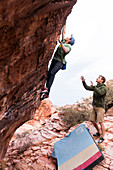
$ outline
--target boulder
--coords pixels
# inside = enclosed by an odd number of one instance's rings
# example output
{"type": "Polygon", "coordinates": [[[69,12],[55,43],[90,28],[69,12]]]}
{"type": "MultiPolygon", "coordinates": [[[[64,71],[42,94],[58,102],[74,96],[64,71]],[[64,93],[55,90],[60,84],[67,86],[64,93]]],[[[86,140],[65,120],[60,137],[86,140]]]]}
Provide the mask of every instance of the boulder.
{"type": "Polygon", "coordinates": [[[16,129],[24,123],[32,118],[36,110],[40,104],[40,95],[41,89],[44,85],[46,80],[47,73],[49,60],[51,59],[56,43],[59,38],[62,28],[65,22],[67,17],[71,12],[72,8],[77,0],[60,0],[62,1],[56,0],[5,0],[0,2],[0,160],[4,157],[11,138],[13,135],[16,129]]]}

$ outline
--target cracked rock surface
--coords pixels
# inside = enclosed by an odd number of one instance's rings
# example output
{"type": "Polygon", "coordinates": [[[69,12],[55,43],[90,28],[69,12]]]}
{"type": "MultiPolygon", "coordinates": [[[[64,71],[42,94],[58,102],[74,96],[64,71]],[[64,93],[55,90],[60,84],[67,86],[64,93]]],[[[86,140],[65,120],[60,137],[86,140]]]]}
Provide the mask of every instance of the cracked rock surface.
{"type": "Polygon", "coordinates": [[[77,0],[39,0],[4,0],[0,2],[0,160],[4,157],[11,138],[17,128],[27,121],[32,118],[36,110],[40,104],[40,90],[44,85],[46,78],[48,67],[49,60],[50,60],[54,51],[55,46],[67,17],[71,12],[72,8],[77,0]]]}
{"type": "MultiPolygon", "coordinates": [[[[42,101],[41,106],[45,106],[45,109],[48,108],[46,111],[48,111],[46,116],[42,111],[41,114],[41,119],[36,119],[37,111],[33,119],[29,121],[17,129],[11,141],[6,155],[2,162],[2,167],[6,170],[11,170],[24,169],[33,170],[31,169],[38,170],[55,170],[56,168],[56,160],[52,158],[48,159],[47,154],[47,153],[50,155],[54,146],[54,143],[58,141],[63,138],[76,128],[79,124],[75,125],[77,126],[72,127],[68,130],[63,123],[61,118],[60,116],[60,112],[53,107],[51,101],[48,99],[44,99],[46,100],[42,101]]],[[[100,146],[105,159],[92,169],[95,170],[113,170],[113,108],[111,108],[105,115],[105,119],[104,123],[106,132],[105,134],[105,138],[104,142],[100,146]]],[[[84,124],[90,131],[90,132],[92,136],[95,131],[95,130],[93,126],[89,121],[85,121],[84,124]]],[[[98,144],[98,139],[94,138],[94,139],[98,144]]],[[[38,111],[40,110],[41,112],[41,107],[40,107],[38,111]]]]}

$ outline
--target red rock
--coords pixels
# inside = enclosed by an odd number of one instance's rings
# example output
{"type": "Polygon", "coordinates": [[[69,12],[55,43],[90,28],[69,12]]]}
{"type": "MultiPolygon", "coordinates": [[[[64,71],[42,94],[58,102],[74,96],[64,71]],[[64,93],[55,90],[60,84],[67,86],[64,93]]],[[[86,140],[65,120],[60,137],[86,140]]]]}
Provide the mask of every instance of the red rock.
{"type": "Polygon", "coordinates": [[[106,131],[105,136],[105,140],[112,141],[113,141],[113,134],[111,133],[107,133],[106,131]]]}
{"type": "Polygon", "coordinates": [[[36,111],[34,119],[37,117],[38,117],[38,120],[43,119],[49,118],[56,110],[53,106],[51,101],[48,99],[44,100],[43,101],[42,99],[41,104],[37,111],[36,111]]]}
{"type": "Polygon", "coordinates": [[[40,149],[40,147],[38,146],[33,146],[32,149],[34,151],[36,151],[40,149]]]}
{"type": "MultiPolygon", "coordinates": [[[[54,51],[56,44],[56,42],[60,36],[61,30],[65,22],[67,17],[71,12],[73,6],[77,0],[71,0],[67,1],[63,0],[61,1],[49,0],[45,1],[41,0],[37,1],[25,0],[5,0],[0,2],[0,131],[0,159],[2,159],[5,154],[10,141],[16,129],[27,121],[31,119],[38,108],[40,104],[40,95],[41,89],[44,85],[46,80],[49,60],[50,60],[54,51]]],[[[43,117],[51,115],[51,112],[43,113],[43,117]]]]}
{"type": "Polygon", "coordinates": [[[30,156],[32,154],[32,150],[28,150],[24,152],[24,156],[30,156]]]}
{"type": "Polygon", "coordinates": [[[57,137],[59,135],[57,133],[47,130],[43,130],[45,129],[41,130],[41,134],[44,138],[48,139],[52,139],[53,137],[57,137]]]}
{"type": "MultiPolygon", "coordinates": [[[[49,119],[45,119],[45,123],[39,126],[41,128],[39,128],[26,136],[22,139],[19,138],[14,141],[12,141],[9,150],[8,148],[7,158],[10,157],[7,160],[7,163],[14,159],[18,160],[15,164],[14,168],[23,168],[24,170],[23,163],[24,161],[25,167],[29,167],[30,169],[34,169],[33,168],[37,170],[37,168],[41,170],[43,169],[46,170],[48,169],[53,170],[55,167],[56,162],[53,158],[47,159],[47,153],[51,154],[55,143],[60,140],[75,129],[78,125],[75,126],[70,128],[67,133],[63,130],[64,126],[63,124],[61,125],[59,119],[60,121],[59,114],[57,113],[53,113],[51,117],[49,119]],[[21,155],[22,156],[18,157],[12,153],[15,152],[19,152],[17,151],[21,151],[21,155]],[[53,132],[53,131],[55,127],[60,127],[60,129],[56,132],[58,133],[53,132]],[[27,151],[21,149],[25,149],[26,146],[27,151]],[[19,163],[22,161],[22,164],[19,163]],[[29,143],[30,141],[30,145],[28,145],[29,143]],[[11,151],[14,150],[13,152],[11,151]]],[[[110,130],[106,131],[105,135],[105,139],[101,146],[104,150],[102,152],[105,158],[105,159],[92,169],[95,170],[107,170],[109,167],[112,170],[113,164],[113,143],[112,139],[113,135],[110,130]]],[[[84,125],[90,129],[90,132],[92,135],[94,131],[96,131],[91,122],[85,120],[84,125]]],[[[112,127],[112,121],[110,117],[108,116],[106,116],[105,127],[112,127]],[[110,118],[110,122],[109,119],[109,117],[110,118]]],[[[96,143],[98,140],[97,138],[96,143]]],[[[37,122],[37,120],[34,121],[37,122]]],[[[12,162],[11,165],[12,167],[12,162]]]]}
{"type": "Polygon", "coordinates": [[[112,146],[108,146],[106,149],[106,154],[112,157],[113,159],[113,144],[112,146]]]}
{"type": "Polygon", "coordinates": [[[15,169],[17,169],[22,170],[20,169],[24,170],[28,169],[28,165],[24,162],[20,161],[21,162],[17,162],[15,165],[15,169]]]}

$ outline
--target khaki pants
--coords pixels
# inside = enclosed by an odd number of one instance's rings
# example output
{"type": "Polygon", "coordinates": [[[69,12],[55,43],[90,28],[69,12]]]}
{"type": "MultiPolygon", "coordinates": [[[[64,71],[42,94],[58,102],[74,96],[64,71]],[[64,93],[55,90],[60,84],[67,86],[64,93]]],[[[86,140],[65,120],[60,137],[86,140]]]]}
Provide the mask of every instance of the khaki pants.
{"type": "Polygon", "coordinates": [[[105,109],[100,107],[95,107],[94,105],[92,113],[91,112],[89,120],[92,121],[94,121],[97,122],[95,121],[99,122],[103,122],[104,121],[104,117],[105,109]]]}

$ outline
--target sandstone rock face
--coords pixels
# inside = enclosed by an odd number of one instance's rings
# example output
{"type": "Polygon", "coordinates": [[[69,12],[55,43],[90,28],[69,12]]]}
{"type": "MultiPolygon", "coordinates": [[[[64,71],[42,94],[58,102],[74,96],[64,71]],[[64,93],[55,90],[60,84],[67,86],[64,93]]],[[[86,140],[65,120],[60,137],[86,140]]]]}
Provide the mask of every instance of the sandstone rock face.
{"type": "Polygon", "coordinates": [[[7,149],[9,142],[15,131],[18,127],[31,118],[35,111],[40,105],[40,90],[42,86],[44,86],[49,61],[52,56],[55,46],[67,17],[70,13],[74,4],[75,4],[77,0],[43,0],[5,0],[0,2],[0,159],[3,158],[7,149]]]}
{"type": "Polygon", "coordinates": [[[37,119],[41,121],[42,119],[42,123],[47,117],[50,117],[56,110],[53,106],[51,101],[48,99],[44,99],[46,100],[42,100],[42,101],[39,108],[37,110],[34,116],[34,119],[37,119]]]}

